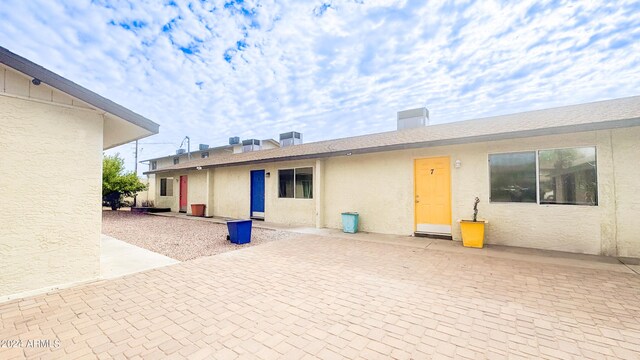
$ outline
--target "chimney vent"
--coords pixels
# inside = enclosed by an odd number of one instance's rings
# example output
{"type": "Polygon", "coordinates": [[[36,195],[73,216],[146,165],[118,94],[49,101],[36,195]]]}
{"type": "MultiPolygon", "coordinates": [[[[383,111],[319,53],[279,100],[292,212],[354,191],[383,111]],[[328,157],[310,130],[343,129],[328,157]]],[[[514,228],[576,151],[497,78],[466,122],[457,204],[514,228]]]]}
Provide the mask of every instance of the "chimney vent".
{"type": "Polygon", "coordinates": [[[397,112],[397,130],[399,130],[422,127],[429,125],[429,112],[427,108],[416,108],[397,112]]]}
{"type": "Polygon", "coordinates": [[[303,138],[301,133],[292,131],[293,132],[289,132],[280,134],[280,143],[281,147],[285,147],[302,144],[303,142],[303,138]]]}

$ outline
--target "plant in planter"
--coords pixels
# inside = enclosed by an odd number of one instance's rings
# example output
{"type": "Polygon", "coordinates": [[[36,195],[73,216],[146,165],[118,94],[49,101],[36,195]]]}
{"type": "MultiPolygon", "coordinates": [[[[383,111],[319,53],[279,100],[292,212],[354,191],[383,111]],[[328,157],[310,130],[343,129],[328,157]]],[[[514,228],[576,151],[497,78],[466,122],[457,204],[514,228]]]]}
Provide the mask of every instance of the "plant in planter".
{"type": "Polygon", "coordinates": [[[462,235],[463,244],[465,247],[469,247],[482,248],[484,244],[484,237],[486,221],[477,219],[479,198],[476,196],[474,204],[473,220],[460,220],[461,231],[462,235]]]}

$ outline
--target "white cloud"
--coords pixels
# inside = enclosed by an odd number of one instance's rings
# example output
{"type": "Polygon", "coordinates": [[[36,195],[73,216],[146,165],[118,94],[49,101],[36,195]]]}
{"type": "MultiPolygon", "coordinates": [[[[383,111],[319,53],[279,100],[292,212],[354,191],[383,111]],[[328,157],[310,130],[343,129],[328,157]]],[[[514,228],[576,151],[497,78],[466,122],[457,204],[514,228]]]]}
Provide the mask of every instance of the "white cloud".
{"type": "MultiPolygon", "coordinates": [[[[395,111],[427,104],[434,122],[444,122],[588,101],[635,95],[640,73],[640,5],[633,1],[605,2],[517,2],[505,4],[497,1],[459,2],[386,1],[237,1],[193,2],[119,1],[70,1],[64,2],[7,0],[0,9],[0,43],[6,47],[161,124],[161,135],[141,141],[145,143],[168,143],[172,145],[144,145],[141,157],[147,158],[170,153],[186,134],[196,143],[224,144],[229,136],[275,138],[281,131],[300,130],[311,141],[394,129],[395,111]]],[[[131,145],[115,150],[123,152],[132,168],[131,145]]]]}

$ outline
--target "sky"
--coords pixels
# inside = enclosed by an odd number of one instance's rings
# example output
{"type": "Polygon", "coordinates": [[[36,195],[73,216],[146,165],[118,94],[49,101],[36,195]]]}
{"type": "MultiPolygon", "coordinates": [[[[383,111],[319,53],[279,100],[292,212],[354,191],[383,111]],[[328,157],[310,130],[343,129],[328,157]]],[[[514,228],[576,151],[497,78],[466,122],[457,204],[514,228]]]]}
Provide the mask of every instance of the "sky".
{"type": "MultiPolygon", "coordinates": [[[[192,149],[201,143],[217,146],[226,144],[229,137],[278,139],[280,132],[301,131],[306,142],[396,130],[396,111],[425,106],[430,110],[430,123],[442,123],[628,96],[640,95],[640,1],[490,1],[330,0],[124,1],[97,1],[3,0],[0,6],[0,45],[53,71],[160,124],[160,134],[140,140],[140,160],[173,154],[185,136],[191,137],[192,149]]],[[[130,144],[109,150],[107,154],[120,153],[129,169],[134,169],[134,146],[130,144]]]]}

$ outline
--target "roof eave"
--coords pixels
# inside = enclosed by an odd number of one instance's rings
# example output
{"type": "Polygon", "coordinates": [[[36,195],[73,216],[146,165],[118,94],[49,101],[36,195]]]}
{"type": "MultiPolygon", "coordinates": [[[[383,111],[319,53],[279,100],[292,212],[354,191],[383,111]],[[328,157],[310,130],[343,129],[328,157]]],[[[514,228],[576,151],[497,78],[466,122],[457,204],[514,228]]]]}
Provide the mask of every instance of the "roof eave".
{"type": "Polygon", "coordinates": [[[0,62],[20,72],[37,79],[50,86],[56,89],[81,100],[106,112],[118,117],[150,132],[156,135],[159,131],[159,125],[152,121],[118,104],[95,93],[59,75],[12,52],[5,48],[0,46],[0,62]]]}
{"type": "Polygon", "coordinates": [[[193,170],[246,165],[276,162],[311,159],[318,159],[339,156],[343,156],[363,154],[387,151],[392,151],[431,147],[466,144],[473,143],[521,138],[562,134],[630,127],[635,126],[640,126],[640,118],[635,118],[602,122],[562,126],[492,134],[419,142],[353,149],[348,149],[323,153],[309,154],[252,160],[221,164],[204,165],[178,168],[170,168],[144,172],[144,174],[154,174],[166,172],[191,171],[193,170]]]}

